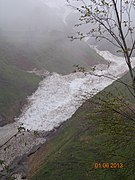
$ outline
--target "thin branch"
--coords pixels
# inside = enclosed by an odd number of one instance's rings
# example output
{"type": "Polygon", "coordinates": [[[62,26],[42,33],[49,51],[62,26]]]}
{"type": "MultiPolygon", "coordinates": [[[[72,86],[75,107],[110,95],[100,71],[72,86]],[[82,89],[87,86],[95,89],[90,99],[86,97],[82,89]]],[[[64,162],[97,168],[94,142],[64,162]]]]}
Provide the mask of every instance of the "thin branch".
{"type": "Polygon", "coordinates": [[[135,49],[135,39],[131,49],[129,56],[130,58],[132,54],[134,49],[135,49]]]}

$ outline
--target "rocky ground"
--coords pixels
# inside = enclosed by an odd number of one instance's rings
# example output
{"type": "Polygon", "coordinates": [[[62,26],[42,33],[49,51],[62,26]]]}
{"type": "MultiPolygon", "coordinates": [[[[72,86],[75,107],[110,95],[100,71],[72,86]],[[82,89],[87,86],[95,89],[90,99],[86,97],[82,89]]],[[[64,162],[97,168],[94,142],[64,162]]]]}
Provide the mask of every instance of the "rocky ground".
{"type": "Polygon", "coordinates": [[[26,161],[27,157],[34,153],[38,149],[40,148],[41,144],[45,143],[46,139],[43,133],[32,132],[24,131],[22,128],[21,132],[19,132],[20,130],[19,128],[18,130],[14,128],[8,129],[8,134],[6,127],[4,132],[4,129],[2,132],[3,137],[4,137],[5,134],[5,138],[2,138],[1,137],[0,146],[1,146],[0,151],[0,175],[0,179],[5,179],[5,177],[11,177],[11,176],[16,174],[16,180],[21,179],[21,176],[25,177],[26,176],[27,166],[26,161]]]}

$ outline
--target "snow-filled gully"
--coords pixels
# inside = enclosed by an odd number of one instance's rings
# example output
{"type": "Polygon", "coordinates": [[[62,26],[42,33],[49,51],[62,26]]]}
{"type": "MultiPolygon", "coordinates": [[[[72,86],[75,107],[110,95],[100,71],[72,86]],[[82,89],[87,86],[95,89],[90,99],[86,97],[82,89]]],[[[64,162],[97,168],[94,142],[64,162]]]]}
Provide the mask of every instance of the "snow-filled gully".
{"type": "MultiPolygon", "coordinates": [[[[88,73],[77,72],[67,75],[62,75],[54,73],[43,80],[40,84],[37,90],[32,96],[28,98],[28,106],[24,110],[24,111],[21,115],[17,120],[19,124],[23,123],[23,126],[27,129],[31,130],[44,131],[49,131],[58,126],[63,122],[70,118],[81,105],[84,101],[84,95],[88,94],[86,99],[90,97],[92,92],[93,95],[102,90],[113,82],[114,80],[103,76],[101,77],[95,76],[88,73]]],[[[96,47],[95,49],[99,55],[100,55],[109,62],[109,66],[104,64],[97,65],[94,73],[101,75],[110,76],[110,73],[118,78],[128,71],[127,65],[122,57],[118,57],[113,55],[107,51],[99,51],[96,47]]],[[[135,58],[134,59],[135,62],[135,58]]]]}

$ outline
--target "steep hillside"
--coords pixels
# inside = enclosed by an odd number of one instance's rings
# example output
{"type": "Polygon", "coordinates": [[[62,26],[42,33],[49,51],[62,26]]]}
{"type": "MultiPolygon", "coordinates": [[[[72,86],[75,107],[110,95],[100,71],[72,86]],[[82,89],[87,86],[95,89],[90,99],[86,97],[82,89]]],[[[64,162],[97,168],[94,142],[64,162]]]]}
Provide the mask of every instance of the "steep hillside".
{"type": "Polygon", "coordinates": [[[36,89],[41,78],[36,76],[32,74],[27,73],[26,70],[32,70],[35,65],[29,61],[21,54],[13,47],[3,43],[0,47],[0,125],[3,125],[7,123],[12,122],[14,117],[20,114],[21,109],[26,101],[26,97],[36,90],[36,89]]]}
{"type": "MultiPolygon", "coordinates": [[[[135,142],[133,137],[128,143],[128,147],[124,142],[124,136],[116,137],[115,140],[119,139],[118,144],[112,141],[113,135],[114,134],[110,135],[101,131],[102,129],[98,123],[100,118],[112,119],[112,114],[108,112],[108,116],[104,116],[104,112],[102,115],[91,118],[94,111],[98,112],[97,105],[93,104],[91,100],[87,100],[77,111],[70,120],[63,124],[57,132],[52,136],[48,138],[48,142],[34,155],[29,158],[29,175],[30,179],[35,180],[58,180],[62,179],[67,180],[77,180],[75,179],[84,180],[100,180],[104,179],[108,180],[129,179],[134,179],[133,159],[135,151],[135,142]],[[102,168],[95,168],[95,163],[113,163],[117,164],[121,163],[125,166],[121,168],[116,167],[110,168],[104,167],[102,168]]],[[[131,97],[132,101],[133,98],[127,89],[123,84],[114,82],[111,86],[107,87],[104,91],[94,96],[93,101],[104,96],[109,97],[105,95],[108,92],[112,92],[114,96],[120,93],[123,97],[127,98],[131,97]]],[[[129,76],[125,75],[121,80],[130,83],[129,76]]],[[[128,125],[133,125],[129,120],[128,125]]]]}

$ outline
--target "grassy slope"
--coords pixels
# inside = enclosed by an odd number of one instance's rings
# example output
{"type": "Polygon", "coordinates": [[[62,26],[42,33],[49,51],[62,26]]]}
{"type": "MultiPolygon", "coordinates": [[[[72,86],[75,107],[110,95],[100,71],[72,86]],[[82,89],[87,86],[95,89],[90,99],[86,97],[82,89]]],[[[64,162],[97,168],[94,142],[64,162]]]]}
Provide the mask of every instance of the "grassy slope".
{"type": "Polygon", "coordinates": [[[37,65],[32,62],[32,58],[28,58],[24,52],[19,49],[19,47],[13,45],[7,42],[0,37],[0,89],[0,125],[4,125],[5,124],[13,121],[14,117],[19,115],[20,111],[20,110],[26,102],[26,97],[34,92],[38,86],[38,82],[42,79],[32,74],[30,74],[25,71],[30,70],[31,70],[35,67],[39,67],[37,65]]]}
{"type": "MultiPolygon", "coordinates": [[[[134,179],[134,176],[127,177],[127,172],[129,171],[129,167],[122,169],[94,169],[95,162],[125,162],[125,159],[118,156],[115,156],[108,160],[109,157],[104,153],[106,150],[104,145],[105,141],[110,141],[110,137],[106,136],[106,134],[99,134],[99,128],[95,123],[91,123],[91,121],[87,115],[91,112],[94,107],[89,100],[83,104],[77,111],[69,121],[67,121],[63,127],[59,129],[55,136],[48,141],[46,145],[39,150],[36,155],[31,158],[29,162],[30,164],[30,170],[29,175],[32,176],[30,179],[35,180],[92,180],[112,180],[117,179],[115,180],[121,179],[125,180],[130,179],[134,179]]],[[[104,90],[105,91],[110,91],[117,95],[117,87],[121,90],[125,96],[130,96],[129,93],[124,86],[118,83],[115,83],[104,90]]],[[[122,155],[130,153],[131,147],[128,146],[126,149],[121,148],[116,152],[122,155]]],[[[124,81],[129,82],[128,76],[123,76],[124,81]]],[[[101,93],[100,93],[93,98],[101,97],[101,93]]]]}
{"type": "Polygon", "coordinates": [[[1,124],[11,122],[13,121],[13,117],[18,115],[20,113],[20,109],[26,101],[26,97],[36,90],[36,89],[41,78],[38,77],[32,74],[27,73],[27,72],[16,67],[10,64],[8,64],[4,62],[0,62],[0,116],[3,120],[3,123],[1,124]]]}

